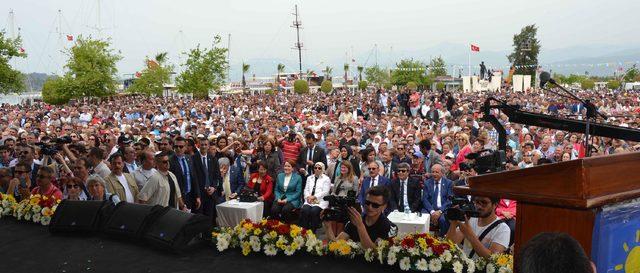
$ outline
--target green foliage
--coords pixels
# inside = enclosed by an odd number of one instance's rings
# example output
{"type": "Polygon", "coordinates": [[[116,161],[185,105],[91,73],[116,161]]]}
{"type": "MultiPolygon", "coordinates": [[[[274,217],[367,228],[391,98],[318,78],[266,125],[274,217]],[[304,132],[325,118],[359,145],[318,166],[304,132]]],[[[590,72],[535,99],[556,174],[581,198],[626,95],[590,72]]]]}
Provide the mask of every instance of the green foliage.
{"type": "Polygon", "coordinates": [[[333,86],[332,81],[326,80],[324,80],[321,84],[321,91],[326,92],[324,93],[329,93],[333,90],[333,86]]]}
{"type": "Polygon", "coordinates": [[[63,103],[73,98],[81,98],[104,97],[115,94],[117,82],[116,74],[117,74],[116,62],[120,60],[121,56],[113,51],[108,40],[96,40],[79,36],[74,46],[68,50],[69,60],[65,67],[68,69],[65,75],[59,78],[51,78],[46,81],[43,87],[43,99],[46,93],[47,101],[54,103],[63,103]]]}
{"type": "Polygon", "coordinates": [[[199,45],[195,48],[190,50],[190,52],[185,54],[188,58],[185,64],[186,69],[177,77],[176,84],[179,92],[185,94],[192,94],[196,98],[208,98],[209,90],[219,90],[221,86],[225,84],[226,73],[228,65],[226,57],[227,48],[218,47],[221,41],[220,36],[215,36],[214,41],[214,45],[212,49],[205,48],[201,49],[199,45]]]}
{"type": "Polygon", "coordinates": [[[640,72],[635,64],[632,67],[628,68],[623,77],[624,82],[633,82],[639,79],[640,79],[640,72]]]}
{"type": "Polygon", "coordinates": [[[410,82],[414,82],[416,85],[423,85],[426,77],[425,73],[425,69],[426,65],[422,62],[411,59],[404,59],[396,64],[396,68],[393,72],[391,78],[392,84],[402,86],[406,85],[410,82]]]}
{"type": "Polygon", "coordinates": [[[411,90],[416,90],[418,85],[417,84],[416,82],[408,82],[406,85],[407,88],[411,90]]]}
{"type": "Polygon", "coordinates": [[[280,79],[280,74],[284,72],[285,68],[285,65],[283,64],[278,64],[277,67],[277,79],[276,79],[279,83],[280,79]]]}
{"type": "Polygon", "coordinates": [[[384,89],[388,90],[392,89],[393,85],[389,82],[387,83],[386,83],[383,85],[384,89]]]}
{"type": "Polygon", "coordinates": [[[388,72],[383,69],[377,65],[374,66],[368,67],[367,67],[364,72],[365,72],[365,77],[367,81],[377,86],[383,86],[390,83],[391,79],[388,72]]]}
{"type": "Polygon", "coordinates": [[[595,87],[595,83],[592,79],[586,78],[580,82],[582,90],[591,89],[593,89],[595,87]]]}
{"type": "Polygon", "coordinates": [[[359,81],[358,84],[358,88],[361,90],[366,90],[366,89],[368,86],[368,82],[366,81],[359,81]]]}
{"type": "Polygon", "coordinates": [[[607,88],[612,89],[612,90],[619,89],[621,86],[621,82],[617,80],[611,80],[607,82],[607,88]]]}
{"type": "Polygon", "coordinates": [[[5,37],[5,32],[0,30],[0,94],[17,93],[22,93],[25,89],[25,83],[24,85],[25,76],[19,71],[12,68],[10,64],[11,59],[16,57],[21,58],[27,57],[24,52],[20,52],[21,44],[21,38],[12,39],[8,37],[5,37]]]}
{"type": "Polygon", "coordinates": [[[264,91],[265,94],[270,95],[274,95],[275,93],[276,92],[272,89],[268,89],[264,91]]]}
{"type": "Polygon", "coordinates": [[[243,63],[242,66],[242,80],[243,90],[246,86],[245,73],[249,71],[251,65],[243,63]]]}
{"type": "Polygon", "coordinates": [[[305,94],[309,93],[309,86],[306,80],[296,80],[294,83],[294,92],[296,92],[298,94],[305,94]]]}
{"type": "Polygon", "coordinates": [[[148,58],[145,59],[146,68],[141,73],[140,77],[134,81],[131,87],[127,88],[127,92],[137,94],[142,94],[148,96],[163,96],[164,84],[170,83],[170,77],[174,67],[170,65],[166,65],[167,53],[163,52],[156,55],[156,57],[152,60],[148,58]]]}
{"type": "Polygon", "coordinates": [[[440,91],[444,90],[445,88],[445,83],[441,82],[437,82],[439,83],[436,83],[436,89],[440,91]]]}
{"type": "Polygon", "coordinates": [[[324,71],[325,75],[325,78],[329,80],[331,79],[331,75],[332,75],[333,68],[332,68],[328,66],[327,66],[324,71]]]}
{"type": "Polygon", "coordinates": [[[538,56],[541,47],[537,38],[536,39],[537,31],[537,27],[535,25],[529,25],[524,27],[519,34],[514,35],[513,40],[513,44],[514,50],[511,54],[507,56],[510,63],[516,66],[516,74],[526,74],[534,76],[538,63],[538,56]]]}
{"type": "Polygon", "coordinates": [[[363,80],[362,75],[363,70],[364,72],[364,67],[362,66],[357,66],[357,70],[359,74],[359,80],[361,81],[363,80]]]}
{"type": "Polygon", "coordinates": [[[57,77],[48,79],[44,84],[42,90],[42,98],[45,103],[56,105],[61,105],[65,104],[74,96],[75,90],[78,86],[75,86],[76,82],[70,75],[66,75],[62,77],[57,77]]]}
{"type": "Polygon", "coordinates": [[[429,66],[430,69],[428,74],[433,78],[440,76],[446,76],[447,74],[446,64],[442,57],[439,57],[441,56],[431,59],[429,66]]]}

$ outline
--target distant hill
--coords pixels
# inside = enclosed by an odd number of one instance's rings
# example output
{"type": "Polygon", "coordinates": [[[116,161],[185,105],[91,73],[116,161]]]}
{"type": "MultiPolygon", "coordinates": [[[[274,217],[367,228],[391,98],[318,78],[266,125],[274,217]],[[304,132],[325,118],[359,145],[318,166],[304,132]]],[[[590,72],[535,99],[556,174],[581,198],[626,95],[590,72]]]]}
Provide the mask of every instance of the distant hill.
{"type": "Polygon", "coordinates": [[[26,84],[27,92],[39,92],[41,91],[45,81],[49,78],[52,77],[58,77],[54,75],[49,75],[44,73],[40,73],[34,72],[35,73],[30,73],[25,75],[26,77],[26,84]]]}

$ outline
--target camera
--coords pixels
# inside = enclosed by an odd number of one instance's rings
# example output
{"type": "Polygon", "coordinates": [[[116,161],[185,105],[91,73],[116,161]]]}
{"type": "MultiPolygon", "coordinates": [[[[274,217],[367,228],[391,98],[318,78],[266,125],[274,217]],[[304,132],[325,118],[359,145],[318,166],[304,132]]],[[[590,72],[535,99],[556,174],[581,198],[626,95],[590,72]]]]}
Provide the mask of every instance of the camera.
{"type": "Polygon", "coordinates": [[[288,141],[290,142],[294,142],[296,135],[296,133],[294,132],[289,132],[288,137],[288,141]]]}
{"type": "Polygon", "coordinates": [[[40,149],[43,155],[53,156],[54,155],[60,151],[59,146],[72,143],[72,139],[68,136],[64,136],[64,137],[52,139],[48,142],[41,142],[35,143],[40,149]]]}
{"type": "Polygon", "coordinates": [[[506,156],[504,151],[494,151],[489,149],[485,149],[478,152],[466,154],[465,158],[475,161],[472,165],[473,169],[479,174],[497,172],[501,171],[505,169],[506,161],[506,156]]]}
{"type": "Polygon", "coordinates": [[[472,202],[471,202],[465,197],[461,197],[449,196],[448,199],[452,202],[451,207],[444,211],[444,216],[446,220],[451,220],[464,221],[468,218],[475,217],[479,217],[479,213],[476,209],[472,202]]]}
{"type": "Polygon", "coordinates": [[[356,192],[351,190],[352,191],[348,191],[347,196],[340,196],[328,195],[323,197],[323,201],[324,200],[329,202],[329,208],[325,209],[323,214],[322,221],[335,221],[345,223],[349,220],[348,208],[353,207],[359,210],[360,206],[356,198],[356,192]]]}

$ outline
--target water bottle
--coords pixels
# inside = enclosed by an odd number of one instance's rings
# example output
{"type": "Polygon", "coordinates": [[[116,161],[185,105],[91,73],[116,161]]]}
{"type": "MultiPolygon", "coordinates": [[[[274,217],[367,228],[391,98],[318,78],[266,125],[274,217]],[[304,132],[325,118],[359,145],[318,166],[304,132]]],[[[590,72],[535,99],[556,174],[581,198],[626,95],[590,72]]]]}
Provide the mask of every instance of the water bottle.
{"type": "Polygon", "coordinates": [[[404,211],[404,216],[405,220],[410,220],[410,216],[411,212],[409,207],[405,206],[404,211]]]}

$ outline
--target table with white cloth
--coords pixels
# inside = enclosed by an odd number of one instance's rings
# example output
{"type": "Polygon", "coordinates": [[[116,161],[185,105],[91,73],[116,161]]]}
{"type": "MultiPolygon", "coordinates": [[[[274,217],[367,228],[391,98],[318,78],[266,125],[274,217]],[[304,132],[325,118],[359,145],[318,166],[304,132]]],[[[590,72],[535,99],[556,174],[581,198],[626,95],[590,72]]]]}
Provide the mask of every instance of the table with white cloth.
{"type": "Polygon", "coordinates": [[[220,227],[233,227],[240,223],[243,219],[249,219],[255,222],[260,221],[263,215],[263,208],[264,206],[263,202],[239,202],[236,198],[223,203],[216,205],[217,217],[217,222],[220,227]]]}
{"type": "Polygon", "coordinates": [[[430,216],[428,213],[422,214],[419,218],[417,213],[405,214],[404,212],[394,211],[387,216],[390,221],[394,223],[398,228],[398,234],[417,233],[429,233],[430,216]]]}

